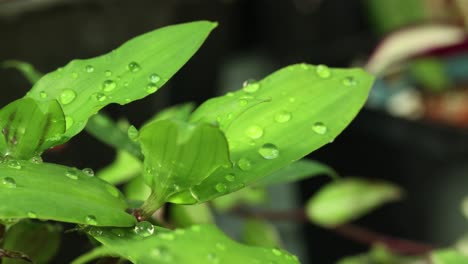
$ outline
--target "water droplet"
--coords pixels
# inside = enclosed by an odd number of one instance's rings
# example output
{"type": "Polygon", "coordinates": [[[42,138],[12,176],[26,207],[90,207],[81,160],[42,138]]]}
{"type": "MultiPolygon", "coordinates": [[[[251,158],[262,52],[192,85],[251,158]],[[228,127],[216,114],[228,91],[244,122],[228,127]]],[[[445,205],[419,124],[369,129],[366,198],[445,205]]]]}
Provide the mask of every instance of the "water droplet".
{"type": "Polygon", "coordinates": [[[225,179],[229,182],[234,182],[236,177],[235,176],[234,174],[227,174],[225,177],[225,179]]]}
{"type": "Polygon", "coordinates": [[[328,129],[322,122],[317,122],[313,124],[312,129],[315,133],[322,135],[326,133],[328,129]]]}
{"type": "Polygon", "coordinates": [[[321,78],[325,79],[330,77],[331,76],[331,72],[328,66],[324,65],[317,65],[316,68],[316,74],[321,78]]]}
{"type": "Polygon", "coordinates": [[[219,183],[215,185],[215,190],[220,193],[222,193],[226,192],[227,188],[226,184],[222,183],[219,183]]]}
{"type": "Polygon", "coordinates": [[[261,156],[266,159],[274,159],[278,157],[279,155],[279,151],[277,147],[273,144],[269,143],[267,143],[263,145],[258,151],[261,156]]]}
{"type": "Polygon", "coordinates": [[[85,66],[85,71],[89,73],[95,72],[94,71],[94,67],[92,65],[89,65],[85,66]]]}
{"type": "Polygon", "coordinates": [[[239,105],[242,106],[246,106],[248,103],[249,102],[245,99],[240,99],[239,101],[239,105]]]}
{"type": "Polygon", "coordinates": [[[107,99],[106,95],[105,95],[101,93],[95,93],[91,96],[97,101],[102,102],[106,100],[107,99]]]}
{"type": "Polygon", "coordinates": [[[227,91],[226,96],[231,97],[235,96],[234,95],[234,93],[232,92],[228,92],[227,91]]]}
{"type": "Polygon", "coordinates": [[[222,251],[226,250],[226,246],[224,244],[220,243],[216,243],[216,247],[217,249],[222,251]]]}
{"type": "Polygon", "coordinates": [[[42,156],[33,156],[29,161],[35,164],[39,164],[43,163],[43,161],[41,157],[42,156]]]}
{"type": "Polygon", "coordinates": [[[281,256],[282,254],[281,250],[274,248],[273,247],[272,251],[275,256],[281,256]]]}
{"type": "Polygon", "coordinates": [[[90,234],[90,235],[95,237],[100,236],[104,233],[103,232],[102,229],[101,229],[97,227],[92,227],[87,230],[88,234],[90,234]]]}
{"type": "Polygon", "coordinates": [[[47,92],[43,91],[40,91],[39,94],[40,98],[45,99],[49,96],[48,95],[47,92]]]}
{"type": "Polygon", "coordinates": [[[300,67],[305,70],[307,70],[309,67],[310,66],[304,63],[303,63],[299,65],[301,66],[300,67]]]}
{"type": "Polygon", "coordinates": [[[105,74],[106,77],[110,77],[112,75],[112,71],[108,70],[107,71],[106,69],[105,74]]]}
{"type": "Polygon", "coordinates": [[[93,215],[87,215],[85,218],[85,223],[89,225],[97,225],[97,220],[95,216],[93,215]]]}
{"type": "Polygon", "coordinates": [[[73,125],[74,121],[72,117],[68,116],[66,116],[65,119],[66,126],[66,130],[67,130],[73,125]]]}
{"type": "Polygon", "coordinates": [[[195,190],[193,190],[195,189],[191,187],[189,190],[191,195],[196,201],[200,201],[199,197],[195,190]]]}
{"type": "Polygon", "coordinates": [[[136,62],[130,62],[127,66],[128,70],[132,72],[136,72],[140,70],[141,69],[140,65],[136,62]]]}
{"type": "Polygon", "coordinates": [[[93,177],[95,175],[94,171],[90,168],[85,168],[81,170],[83,171],[82,172],[88,176],[89,177],[93,177]]]}
{"type": "Polygon", "coordinates": [[[2,180],[2,185],[6,187],[7,188],[16,188],[16,182],[13,178],[9,177],[4,177],[2,180]]]}
{"type": "Polygon", "coordinates": [[[27,212],[28,219],[29,218],[37,218],[37,214],[33,211],[31,211],[27,212]]]}
{"type": "Polygon", "coordinates": [[[159,75],[155,74],[151,74],[149,77],[149,81],[152,83],[156,83],[160,81],[160,79],[161,79],[159,75]]]}
{"type": "Polygon", "coordinates": [[[257,139],[262,137],[264,132],[263,128],[259,127],[261,126],[254,125],[250,127],[246,130],[246,132],[247,136],[252,139],[257,139]]]}
{"type": "Polygon", "coordinates": [[[164,246],[160,246],[158,247],[157,247],[151,251],[151,255],[159,260],[159,261],[168,262],[172,261],[172,256],[168,248],[164,246]]]}
{"type": "Polygon", "coordinates": [[[73,180],[77,180],[78,178],[78,174],[77,170],[73,169],[69,169],[68,171],[67,169],[66,175],[65,173],[66,177],[67,177],[73,180]]]}
{"type": "Polygon", "coordinates": [[[139,132],[135,126],[132,125],[128,128],[127,132],[128,136],[131,140],[136,141],[138,139],[139,133],[139,132]]]}
{"type": "Polygon", "coordinates": [[[277,113],[274,118],[276,122],[280,123],[284,123],[289,121],[291,118],[291,113],[286,111],[282,111],[278,113],[277,113]]]}
{"type": "Polygon", "coordinates": [[[358,82],[357,81],[353,76],[348,76],[344,78],[343,77],[342,83],[343,85],[348,86],[353,86],[357,85],[358,82]]]}
{"type": "Polygon", "coordinates": [[[123,237],[125,235],[125,231],[119,228],[115,228],[111,230],[112,234],[116,235],[118,237],[123,237]]]}
{"type": "Polygon", "coordinates": [[[72,78],[75,79],[77,79],[79,75],[77,74],[79,73],[73,72],[72,74],[72,78]]]}
{"type": "Polygon", "coordinates": [[[114,90],[117,86],[116,82],[112,80],[105,80],[102,85],[102,90],[105,92],[110,92],[114,90]]]}
{"type": "Polygon", "coordinates": [[[220,261],[219,257],[214,253],[209,253],[207,256],[208,261],[211,263],[219,263],[220,261]]]}
{"type": "Polygon", "coordinates": [[[260,84],[254,80],[248,80],[243,83],[243,90],[248,93],[253,93],[259,90],[260,86],[260,84]]]}
{"type": "Polygon", "coordinates": [[[124,87],[128,87],[129,86],[129,82],[127,81],[126,81],[123,83],[124,87]]]}
{"type": "Polygon", "coordinates": [[[241,170],[246,171],[250,170],[252,166],[251,162],[247,159],[246,158],[242,158],[238,161],[237,165],[241,170]]]}
{"type": "Polygon", "coordinates": [[[158,86],[157,85],[153,83],[148,83],[150,84],[147,84],[146,88],[146,92],[150,94],[151,93],[153,93],[157,91],[158,90],[158,86]]]}
{"type": "Polygon", "coordinates": [[[151,223],[146,221],[142,221],[142,222],[137,223],[135,227],[134,228],[134,232],[138,235],[143,237],[147,237],[152,235],[154,232],[154,227],[151,223]]]}
{"type": "Polygon", "coordinates": [[[7,166],[14,169],[21,169],[22,167],[20,163],[18,161],[14,160],[10,160],[7,162],[7,166]]]}
{"type": "Polygon", "coordinates": [[[76,92],[70,89],[64,89],[61,93],[59,97],[60,102],[64,105],[65,105],[69,104],[75,100],[76,96],[76,92]]]}

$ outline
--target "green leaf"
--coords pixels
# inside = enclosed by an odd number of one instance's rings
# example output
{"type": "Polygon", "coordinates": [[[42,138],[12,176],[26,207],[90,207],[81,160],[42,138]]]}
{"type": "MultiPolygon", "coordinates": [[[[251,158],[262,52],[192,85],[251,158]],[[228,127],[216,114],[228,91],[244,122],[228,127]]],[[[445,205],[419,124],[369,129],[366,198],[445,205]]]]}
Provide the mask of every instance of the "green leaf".
{"type": "Polygon", "coordinates": [[[238,206],[245,205],[253,206],[258,205],[262,205],[266,203],[267,199],[267,193],[264,187],[249,186],[224,196],[221,196],[211,201],[214,207],[217,210],[221,212],[225,212],[229,210],[238,206]]]}
{"type": "Polygon", "coordinates": [[[38,71],[29,63],[21,61],[15,60],[8,60],[1,63],[2,67],[7,68],[12,68],[16,69],[22,73],[28,80],[31,84],[33,84],[37,82],[43,75],[42,73],[38,71]]]}
{"type": "Polygon", "coordinates": [[[8,156],[19,159],[28,159],[39,155],[45,150],[58,143],[65,130],[65,121],[63,113],[59,104],[56,100],[51,100],[42,102],[38,102],[29,98],[24,98],[15,101],[9,104],[0,110],[0,125],[2,136],[0,136],[0,153],[4,156],[8,156]],[[43,110],[41,110],[40,105],[44,105],[43,110]]]}
{"type": "Polygon", "coordinates": [[[345,179],[335,181],[324,186],[307,202],[307,214],[310,220],[315,223],[327,227],[336,226],[360,217],[377,207],[385,203],[399,199],[402,192],[398,187],[390,183],[378,181],[372,181],[356,178],[343,178],[345,179]]]}
{"type": "MultiPolygon", "coordinates": [[[[61,230],[60,226],[47,223],[34,222],[30,221],[22,221],[9,229],[4,239],[3,249],[20,252],[27,254],[36,264],[49,263],[57,252],[59,248],[61,237],[61,230]]],[[[5,264],[23,264],[28,262],[17,259],[4,259],[2,263],[5,264]]]]}
{"type": "Polygon", "coordinates": [[[322,163],[315,161],[304,159],[295,162],[286,166],[271,174],[259,180],[254,184],[263,186],[277,184],[294,182],[302,180],[311,177],[322,175],[327,175],[333,178],[337,178],[338,174],[330,167],[322,163]]]}
{"type": "Polygon", "coordinates": [[[257,83],[251,83],[239,91],[209,100],[196,109],[190,118],[191,122],[207,122],[219,124],[220,129],[224,132],[229,143],[230,156],[236,167],[230,170],[220,170],[210,176],[192,190],[199,197],[200,201],[207,201],[223,194],[234,191],[274,172],[303,157],[311,152],[332,141],[354,118],[365,102],[374,78],[360,69],[330,69],[324,65],[316,66],[302,64],[289,66],[274,73],[257,83]],[[219,193],[211,187],[219,183],[228,174],[234,175],[235,181],[223,183],[229,186],[225,193],[219,193]]]}
{"type": "Polygon", "coordinates": [[[198,224],[210,224],[214,223],[214,218],[210,209],[208,205],[205,202],[204,204],[188,205],[179,205],[175,204],[170,206],[170,214],[171,222],[177,227],[183,228],[198,224]]]}
{"type": "Polygon", "coordinates": [[[212,263],[234,264],[243,263],[276,263],[280,264],[299,263],[296,257],[282,250],[276,248],[272,249],[256,247],[251,247],[240,244],[230,239],[214,226],[211,225],[193,226],[189,229],[178,229],[172,231],[154,226],[146,229],[145,232],[138,234],[131,229],[105,229],[99,228],[98,233],[94,227],[89,234],[100,234],[93,237],[100,242],[111,251],[123,257],[128,259],[133,263],[142,264],[165,263],[180,263],[189,264],[212,263]],[[154,234],[150,235],[153,229],[154,234]]]}
{"type": "MultiPolygon", "coordinates": [[[[169,201],[175,203],[193,203],[197,202],[197,197],[189,192],[191,187],[199,183],[217,169],[232,166],[229,160],[227,143],[223,133],[215,126],[208,124],[202,124],[194,125],[180,121],[174,120],[159,120],[146,125],[141,130],[139,139],[145,159],[144,164],[144,175],[145,181],[152,189],[152,194],[143,207],[143,211],[148,215],[157,209],[165,202],[169,201]],[[177,196],[179,192],[189,193],[189,196],[177,196]]],[[[225,186],[217,186],[221,188],[225,186]]]]}
{"type": "Polygon", "coordinates": [[[124,186],[124,193],[128,200],[137,201],[144,201],[148,199],[148,198],[151,194],[151,188],[145,183],[142,175],[139,176],[134,178],[124,186]]]}
{"type": "Polygon", "coordinates": [[[468,263],[468,256],[464,255],[461,253],[455,250],[451,249],[440,249],[442,250],[438,250],[431,253],[431,259],[433,263],[434,264],[464,264],[468,263]]]}
{"type": "Polygon", "coordinates": [[[154,121],[168,119],[173,119],[182,121],[186,121],[189,119],[190,115],[195,107],[196,106],[192,103],[186,103],[177,105],[166,108],[159,112],[146,123],[150,123],[154,121]]]}
{"type": "Polygon", "coordinates": [[[132,226],[135,222],[134,217],[125,212],[127,205],[121,193],[115,187],[96,177],[91,177],[82,171],[59,165],[44,163],[39,164],[23,161],[10,160],[4,163],[0,163],[0,206],[0,219],[23,218],[29,218],[48,219],[57,221],[100,226],[132,226]]]}
{"type": "Polygon", "coordinates": [[[57,99],[62,105],[67,121],[67,129],[64,137],[70,138],[80,132],[86,124],[86,120],[108,104],[115,103],[123,105],[145,97],[155,92],[175,74],[193,55],[199,48],[216,24],[208,21],[200,21],[169,26],[141,35],[129,41],[110,53],[90,59],[82,60],[74,60],[62,68],[46,75],[37,82],[27,96],[38,100],[57,99]]]}
{"type": "Polygon", "coordinates": [[[355,256],[351,256],[343,258],[336,263],[339,264],[362,264],[366,263],[377,264],[411,264],[422,263],[421,258],[417,257],[405,256],[400,256],[388,250],[385,246],[377,244],[373,246],[371,250],[367,253],[361,254],[355,256]]]}
{"type": "Polygon", "coordinates": [[[142,174],[143,170],[143,165],[141,161],[125,151],[117,151],[117,155],[115,161],[108,166],[97,172],[96,176],[114,185],[124,183],[142,174]]]}
{"type": "Polygon", "coordinates": [[[242,241],[251,246],[272,247],[276,247],[280,246],[280,237],[278,231],[275,226],[270,223],[263,220],[255,219],[249,219],[245,221],[242,237],[243,237],[242,241]]]}
{"type": "Polygon", "coordinates": [[[119,150],[123,150],[129,153],[140,160],[144,159],[141,153],[140,147],[138,143],[130,139],[127,132],[122,130],[117,123],[107,116],[101,113],[95,115],[90,118],[86,127],[86,131],[101,141],[112,147],[119,150]]]}

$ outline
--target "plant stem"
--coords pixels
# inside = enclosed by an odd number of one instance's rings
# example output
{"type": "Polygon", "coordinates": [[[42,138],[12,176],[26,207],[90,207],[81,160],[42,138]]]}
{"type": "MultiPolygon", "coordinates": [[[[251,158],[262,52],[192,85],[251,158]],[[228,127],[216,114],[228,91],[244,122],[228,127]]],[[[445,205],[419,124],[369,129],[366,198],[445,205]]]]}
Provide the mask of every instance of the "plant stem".
{"type": "Polygon", "coordinates": [[[140,218],[136,217],[138,221],[142,221],[149,218],[160,208],[164,205],[164,201],[160,201],[160,200],[156,194],[157,193],[152,192],[148,199],[146,200],[139,210],[140,214],[140,218]]]}
{"type": "MultiPolygon", "coordinates": [[[[427,244],[389,236],[372,231],[356,225],[348,224],[344,224],[339,226],[328,229],[340,235],[356,242],[369,245],[382,244],[395,253],[406,255],[422,255],[427,253],[434,249],[434,246],[427,244]]],[[[281,220],[285,221],[306,222],[310,222],[307,217],[303,208],[284,211],[253,211],[238,207],[232,210],[231,212],[239,216],[246,217],[251,217],[276,221],[281,220]]]]}

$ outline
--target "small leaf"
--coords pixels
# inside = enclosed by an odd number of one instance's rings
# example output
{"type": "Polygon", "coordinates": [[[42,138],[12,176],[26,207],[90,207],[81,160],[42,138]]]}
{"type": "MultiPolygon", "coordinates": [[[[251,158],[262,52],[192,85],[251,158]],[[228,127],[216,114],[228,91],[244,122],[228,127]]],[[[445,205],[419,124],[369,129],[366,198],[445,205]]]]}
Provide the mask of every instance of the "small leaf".
{"type": "Polygon", "coordinates": [[[80,132],[86,124],[88,118],[93,115],[108,104],[115,103],[123,105],[145,97],[155,92],[173,76],[193,55],[199,48],[216,24],[208,21],[199,21],[165,27],[134,38],[110,53],[90,59],[82,60],[74,60],[65,66],[42,77],[34,86],[27,96],[36,100],[55,99],[61,103],[67,120],[67,129],[64,136],[70,138],[80,132]]]}
{"type": "Polygon", "coordinates": [[[9,104],[0,110],[0,127],[2,135],[0,137],[0,153],[4,156],[8,156],[19,159],[29,159],[40,154],[45,150],[57,144],[65,130],[65,120],[59,103],[55,100],[51,100],[39,103],[32,99],[28,98],[24,98],[15,101],[9,104]],[[42,111],[39,104],[45,105],[42,111]]]}
{"type": "Polygon", "coordinates": [[[321,188],[307,203],[307,214],[310,220],[315,223],[327,227],[336,226],[360,217],[377,207],[385,203],[399,199],[401,196],[401,190],[395,185],[385,182],[369,181],[357,178],[346,178],[328,184],[321,188]]]}
{"type": "Polygon", "coordinates": [[[204,225],[200,226],[193,226],[188,229],[178,229],[171,231],[155,226],[152,227],[153,232],[146,232],[138,234],[131,229],[115,228],[110,229],[106,228],[98,228],[100,232],[96,232],[94,227],[90,235],[98,233],[94,238],[100,242],[111,251],[129,260],[133,263],[142,264],[165,263],[180,263],[189,264],[212,263],[234,264],[243,263],[276,263],[280,264],[299,263],[296,257],[282,250],[275,248],[270,248],[252,247],[240,244],[230,239],[215,227],[210,225],[204,225]]]}
{"type": "Polygon", "coordinates": [[[278,231],[275,226],[270,223],[263,220],[255,219],[249,219],[245,221],[242,237],[244,238],[242,240],[247,244],[253,246],[272,247],[276,247],[280,246],[280,237],[278,231]]]}
{"type": "MultiPolygon", "coordinates": [[[[22,221],[9,229],[4,239],[3,247],[7,250],[22,252],[28,255],[34,262],[39,264],[44,263],[49,263],[57,252],[59,248],[61,237],[61,229],[59,226],[47,223],[34,222],[30,221],[22,221]]],[[[26,263],[25,261],[17,259],[4,259],[2,263],[5,264],[17,264],[26,263]]]]}
{"type": "Polygon", "coordinates": [[[441,249],[431,253],[431,259],[433,263],[434,264],[464,264],[468,263],[468,256],[464,255],[461,253],[455,250],[451,249],[441,249]]]}
{"type": "Polygon", "coordinates": [[[142,174],[143,170],[143,165],[141,161],[125,151],[117,151],[117,156],[113,163],[106,167],[96,173],[96,176],[114,185],[118,185],[128,181],[142,174]]]}
{"type": "Polygon", "coordinates": [[[16,69],[22,73],[28,80],[31,84],[33,84],[37,82],[43,75],[42,73],[37,70],[29,63],[21,61],[15,60],[8,60],[1,63],[2,67],[7,68],[12,68],[16,69]]]}
{"type": "Polygon", "coordinates": [[[185,205],[179,205],[175,204],[170,206],[170,214],[171,222],[177,227],[185,228],[193,225],[200,224],[210,224],[214,223],[214,218],[210,209],[207,204],[185,205]]]}
{"type": "Polygon", "coordinates": [[[200,201],[206,201],[253,183],[261,178],[271,174],[326,144],[330,143],[347,126],[360,110],[366,100],[374,78],[360,69],[330,69],[324,65],[314,66],[302,64],[289,66],[278,71],[258,82],[247,85],[242,90],[209,100],[196,109],[190,118],[191,122],[206,122],[218,124],[228,140],[231,160],[236,164],[235,168],[231,170],[221,170],[214,173],[192,189],[198,194],[200,201]],[[233,183],[225,182],[228,186],[226,193],[220,193],[210,187],[217,184],[227,174],[232,174],[235,179],[233,183]]]}
{"type": "Polygon", "coordinates": [[[327,175],[333,178],[337,178],[338,174],[330,167],[322,163],[315,161],[304,159],[295,162],[261,179],[254,184],[262,186],[277,184],[294,182],[302,180],[311,177],[322,175],[327,175]]]}
{"type": "Polygon", "coordinates": [[[0,210],[0,219],[23,218],[35,218],[89,225],[104,226],[132,226],[135,222],[134,217],[125,212],[127,205],[122,194],[115,187],[96,177],[91,177],[79,170],[59,165],[44,163],[40,164],[24,161],[10,160],[0,164],[0,210]]]}
{"type": "Polygon", "coordinates": [[[152,189],[153,193],[147,201],[143,209],[147,214],[151,213],[160,207],[164,202],[169,201],[175,203],[193,203],[197,202],[196,194],[190,192],[190,188],[199,183],[211,174],[217,169],[223,167],[230,167],[231,164],[229,160],[227,143],[223,134],[217,127],[207,124],[202,124],[194,125],[174,120],[159,120],[146,125],[141,130],[139,139],[145,159],[144,164],[144,175],[145,181],[152,189]],[[181,192],[190,193],[189,195],[181,197],[176,195],[181,192]]]}
{"type": "Polygon", "coordinates": [[[144,201],[148,199],[148,198],[151,194],[151,188],[145,183],[142,175],[139,176],[134,178],[124,186],[124,192],[125,196],[128,200],[135,201],[144,201]]]}

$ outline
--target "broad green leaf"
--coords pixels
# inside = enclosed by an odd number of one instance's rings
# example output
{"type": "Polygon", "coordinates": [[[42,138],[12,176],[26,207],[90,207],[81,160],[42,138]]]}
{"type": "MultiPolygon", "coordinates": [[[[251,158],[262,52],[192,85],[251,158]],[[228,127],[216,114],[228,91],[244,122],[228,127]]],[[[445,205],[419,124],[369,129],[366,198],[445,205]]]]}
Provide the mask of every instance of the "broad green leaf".
{"type": "Polygon", "coordinates": [[[468,263],[468,256],[464,255],[461,253],[455,250],[451,249],[440,249],[442,250],[438,250],[431,253],[431,259],[433,264],[464,264],[468,263]]]}
{"type": "Polygon", "coordinates": [[[251,83],[239,91],[209,100],[196,109],[190,118],[191,122],[208,122],[218,124],[228,140],[231,160],[236,164],[235,168],[220,170],[210,176],[192,190],[199,197],[200,201],[206,201],[226,193],[231,192],[273,173],[326,144],[330,143],[354,118],[365,102],[374,78],[360,69],[330,69],[324,65],[315,66],[301,64],[286,67],[270,75],[257,83],[251,83]],[[211,187],[221,183],[228,185],[225,193],[218,192],[211,187]],[[233,175],[235,179],[231,182],[221,180],[228,174],[233,175]]]}
{"type": "Polygon", "coordinates": [[[144,201],[148,199],[148,198],[151,194],[151,189],[145,182],[142,175],[139,176],[134,178],[129,182],[125,185],[123,190],[126,198],[129,200],[136,201],[144,201]]]}
{"type": "Polygon", "coordinates": [[[2,135],[0,137],[0,152],[2,156],[8,156],[19,159],[28,159],[40,155],[43,151],[56,144],[60,139],[65,130],[65,119],[61,108],[58,102],[54,100],[39,102],[29,98],[25,98],[14,101],[0,110],[0,127],[2,135]],[[42,111],[40,105],[44,106],[42,111]]]}
{"type": "Polygon", "coordinates": [[[372,181],[356,178],[343,178],[345,179],[335,181],[324,186],[307,202],[307,214],[310,220],[315,223],[327,227],[336,226],[360,217],[377,207],[385,203],[399,199],[402,192],[398,187],[388,182],[376,181],[372,181]]]}
{"type": "Polygon", "coordinates": [[[214,223],[214,218],[212,214],[211,210],[207,204],[203,203],[204,204],[188,205],[181,205],[175,204],[170,206],[170,218],[172,223],[177,227],[183,228],[198,224],[210,224],[214,223]]]}
{"type": "Polygon", "coordinates": [[[116,158],[113,163],[108,166],[97,172],[96,176],[114,185],[117,185],[128,181],[143,173],[143,166],[141,161],[125,151],[118,150],[116,158]]]}
{"type": "MultiPolygon", "coordinates": [[[[169,201],[175,203],[195,203],[198,198],[194,195],[182,197],[176,195],[181,192],[190,193],[190,188],[199,183],[211,174],[217,169],[232,166],[229,160],[227,143],[223,133],[215,126],[208,124],[199,124],[195,125],[175,120],[159,120],[146,125],[141,130],[139,139],[145,159],[144,164],[144,177],[145,181],[152,189],[152,194],[145,204],[143,210],[148,215],[157,209],[165,202],[169,201]]],[[[225,186],[213,185],[212,188],[217,189],[221,192],[224,191],[225,186]]]]}
{"type": "MultiPolygon", "coordinates": [[[[59,248],[61,237],[61,230],[60,226],[46,223],[27,221],[22,221],[9,229],[4,239],[3,249],[20,252],[27,254],[36,264],[49,263],[57,252],[59,248]]],[[[4,259],[2,263],[5,264],[23,264],[28,262],[17,259],[4,259]]]]}
{"type": "Polygon", "coordinates": [[[263,186],[277,184],[293,182],[302,180],[311,177],[322,175],[327,175],[333,178],[337,178],[338,174],[330,167],[322,163],[315,161],[304,159],[290,164],[267,176],[259,180],[254,184],[263,186]]]}
{"type": "Polygon", "coordinates": [[[120,150],[126,151],[135,157],[142,160],[143,158],[141,152],[140,147],[138,143],[130,139],[127,131],[123,131],[118,124],[114,122],[111,118],[101,113],[95,115],[90,118],[86,127],[86,131],[101,141],[114,148],[120,150]]]}
{"type": "Polygon", "coordinates": [[[175,74],[193,55],[199,48],[216,24],[208,21],[200,21],[164,27],[132,39],[110,53],[90,59],[82,60],[74,60],[65,66],[42,77],[34,86],[27,96],[37,100],[56,99],[61,103],[67,120],[67,129],[64,137],[70,138],[80,132],[86,124],[86,120],[108,104],[115,103],[123,105],[145,97],[155,92],[175,74]]]}
{"type": "Polygon", "coordinates": [[[263,220],[255,219],[249,219],[245,221],[244,226],[242,237],[243,242],[249,245],[253,246],[272,247],[276,247],[280,246],[280,237],[278,231],[275,226],[268,222],[263,220]]]}
{"type": "Polygon", "coordinates": [[[96,177],[91,177],[87,174],[77,169],[53,164],[43,163],[38,164],[26,161],[10,160],[0,164],[0,219],[23,218],[33,218],[44,219],[81,224],[103,226],[132,226],[135,221],[133,216],[125,212],[127,205],[121,193],[115,187],[96,177]]]}
{"type": "Polygon", "coordinates": [[[26,78],[32,84],[36,83],[43,75],[42,73],[37,70],[29,63],[21,61],[15,60],[8,60],[1,63],[2,67],[7,68],[12,68],[16,69],[22,73],[26,78]]]}
{"type": "Polygon", "coordinates": [[[245,205],[253,206],[258,205],[262,205],[266,203],[267,199],[267,193],[265,188],[263,187],[251,186],[244,188],[224,196],[221,196],[211,201],[215,209],[221,212],[225,212],[229,210],[238,206],[245,205]]]}
{"type": "Polygon", "coordinates": [[[101,243],[112,252],[130,260],[132,263],[141,264],[166,263],[180,263],[189,264],[212,263],[234,264],[245,263],[276,263],[280,264],[299,263],[296,257],[282,250],[274,248],[270,248],[252,247],[240,244],[230,239],[214,226],[210,225],[197,225],[187,229],[178,229],[172,231],[154,226],[140,229],[136,232],[132,229],[114,229],[92,228],[90,234],[98,234],[93,237],[101,243]],[[99,229],[98,233],[95,229],[99,229]]]}
{"type": "Polygon", "coordinates": [[[147,122],[150,123],[154,121],[168,119],[174,119],[183,121],[187,121],[189,119],[190,115],[195,107],[196,106],[192,103],[186,103],[178,105],[177,105],[166,108],[159,112],[147,122]]]}

